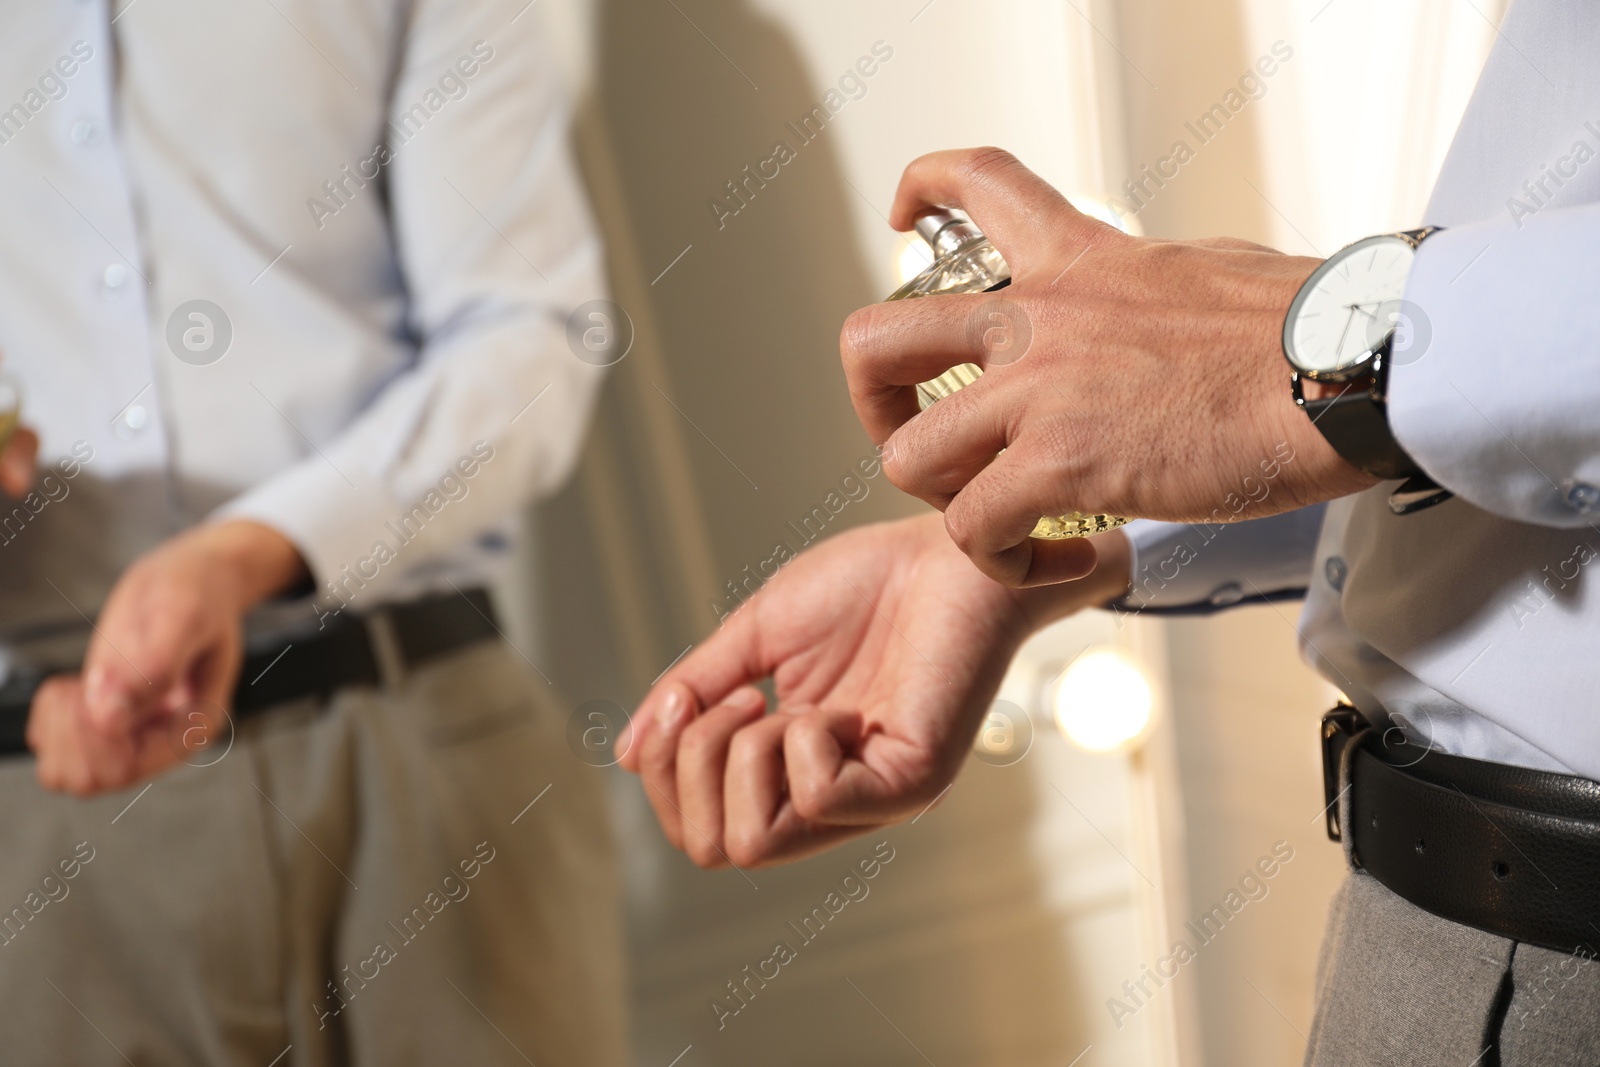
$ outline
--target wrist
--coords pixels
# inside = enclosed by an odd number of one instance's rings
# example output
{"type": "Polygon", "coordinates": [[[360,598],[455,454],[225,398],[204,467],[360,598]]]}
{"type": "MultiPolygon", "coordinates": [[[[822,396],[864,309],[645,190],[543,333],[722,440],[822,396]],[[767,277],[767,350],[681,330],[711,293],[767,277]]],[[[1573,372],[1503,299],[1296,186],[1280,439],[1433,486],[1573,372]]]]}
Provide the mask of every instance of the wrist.
{"type": "Polygon", "coordinates": [[[192,544],[215,563],[221,572],[222,583],[237,611],[242,614],[261,602],[295,587],[309,579],[309,569],[294,544],[272,527],[250,520],[232,519],[199,526],[186,535],[192,544]]]}

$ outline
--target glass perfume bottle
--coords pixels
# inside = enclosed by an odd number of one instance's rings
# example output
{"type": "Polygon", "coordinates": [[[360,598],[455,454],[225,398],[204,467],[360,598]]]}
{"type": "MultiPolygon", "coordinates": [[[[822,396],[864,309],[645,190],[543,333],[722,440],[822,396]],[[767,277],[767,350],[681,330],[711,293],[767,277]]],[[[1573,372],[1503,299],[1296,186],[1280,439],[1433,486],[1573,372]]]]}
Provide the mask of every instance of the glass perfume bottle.
{"type": "MultiPolygon", "coordinates": [[[[915,223],[915,232],[927,242],[934,256],[931,265],[888,297],[890,301],[950,293],[963,294],[995,291],[1011,284],[1011,270],[996,248],[970,220],[957,212],[937,211],[919,217],[915,223]]],[[[1029,536],[1050,540],[1089,536],[1121,526],[1128,520],[1110,515],[1069,512],[1061,515],[1041,517],[1029,536]]],[[[917,385],[919,407],[924,409],[978,380],[983,369],[971,363],[955,366],[934,379],[917,385]]]]}

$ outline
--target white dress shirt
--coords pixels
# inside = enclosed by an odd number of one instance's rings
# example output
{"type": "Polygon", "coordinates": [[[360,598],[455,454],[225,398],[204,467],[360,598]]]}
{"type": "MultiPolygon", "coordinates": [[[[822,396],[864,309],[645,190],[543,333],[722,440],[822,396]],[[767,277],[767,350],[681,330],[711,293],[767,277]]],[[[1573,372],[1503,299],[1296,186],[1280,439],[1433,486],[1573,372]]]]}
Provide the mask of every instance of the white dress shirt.
{"type": "Polygon", "coordinates": [[[492,557],[505,554],[508,519],[530,497],[556,485],[572,465],[601,371],[569,350],[566,321],[576,305],[604,296],[599,247],[567,150],[566,107],[532,19],[487,0],[288,0],[243,4],[174,0],[109,6],[107,0],[51,0],[0,9],[0,301],[2,366],[22,383],[24,420],[43,436],[41,492],[0,518],[0,639],[13,653],[30,637],[85,626],[129,561],[176,531],[216,513],[255,519],[285,533],[309,563],[327,607],[363,608],[428,589],[480,580],[492,557]]]}
{"type": "Polygon", "coordinates": [[[1311,510],[1225,528],[1142,522],[1128,526],[1135,548],[1133,608],[1214,607],[1306,590],[1301,648],[1311,663],[1372,719],[1390,719],[1444,752],[1600,778],[1600,419],[1600,5],[1580,0],[1516,0],[1507,14],[1421,223],[1447,227],[1421,245],[1406,296],[1426,316],[1433,336],[1419,359],[1392,368],[1389,418],[1398,441],[1456,499],[1408,517],[1393,516],[1386,504],[1394,482],[1311,510]]]}

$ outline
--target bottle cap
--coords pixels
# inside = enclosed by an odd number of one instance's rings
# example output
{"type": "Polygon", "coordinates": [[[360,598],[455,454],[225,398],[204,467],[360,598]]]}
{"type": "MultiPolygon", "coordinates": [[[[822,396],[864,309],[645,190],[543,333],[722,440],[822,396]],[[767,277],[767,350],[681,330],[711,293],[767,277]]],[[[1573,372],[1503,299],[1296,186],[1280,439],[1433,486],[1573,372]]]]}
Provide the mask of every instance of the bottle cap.
{"type": "Polygon", "coordinates": [[[967,221],[966,216],[953,210],[937,209],[918,216],[914,221],[914,231],[930,245],[934,243],[939,232],[953,223],[967,221]]]}
{"type": "Polygon", "coordinates": [[[965,214],[957,210],[940,208],[925,213],[915,218],[913,228],[917,234],[925,240],[936,255],[940,255],[971,237],[982,234],[965,214]]]}

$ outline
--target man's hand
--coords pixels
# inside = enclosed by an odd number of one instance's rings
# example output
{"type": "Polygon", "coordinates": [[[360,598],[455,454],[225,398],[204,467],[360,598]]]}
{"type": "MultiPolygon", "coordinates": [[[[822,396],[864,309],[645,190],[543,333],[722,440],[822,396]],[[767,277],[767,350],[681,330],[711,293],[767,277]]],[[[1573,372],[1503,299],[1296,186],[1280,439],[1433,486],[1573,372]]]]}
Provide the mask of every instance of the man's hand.
{"type": "Polygon", "coordinates": [[[26,427],[18,427],[11,434],[0,451],[0,490],[13,499],[22,499],[33,486],[39,443],[39,438],[33,430],[26,427]]]}
{"type": "Polygon", "coordinates": [[[254,604],[303,580],[306,566],[292,544],[271,528],[245,520],[196,527],[171,539],[134,563],[119,579],[99,616],[81,675],[53,676],[35,694],[27,730],[28,743],[38,757],[37,772],[43,786],[84,795],[121,788],[174,764],[185,750],[181,739],[198,725],[207,738],[216,738],[223,727],[242,658],[241,620],[254,604]]]}
{"type": "Polygon", "coordinates": [[[913,162],[902,177],[890,221],[902,231],[931,206],[964,208],[1009,261],[1014,282],[1000,294],[939,296],[867,307],[851,316],[842,331],[841,350],[853,402],[873,441],[886,444],[885,469],[894,484],[945,511],[948,534],[986,575],[1013,587],[1077,578],[1093,562],[1083,541],[1040,541],[1027,537],[1037,518],[1070,510],[1182,521],[1219,521],[1265,516],[1361,490],[1374,481],[1339,458],[1291,399],[1280,335],[1288,305],[1318,262],[1231,239],[1183,242],[1133,238],[1075,211],[1062,196],[1002,150],[980,149],[932,153],[913,162]],[[970,327],[1002,300],[1031,329],[1031,345],[1020,358],[990,359],[983,330],[970,327]],[[966,361],[986,366],[983,379],[918,415],[914,385],[966,361]]]}
{"type": "Polygon", "coordinates": [[[629,736],[620,740],[624,766],[639,773],[667,837],[701,866],[756,866],[798,858],[885,823],[914,815],[939,796],[956,775],[1015,650],[1031,631],[1072,610],[1105,602],[1128,590],[1128,547],[1120,532],[1101,537],[1102,569],[1082,581],[1043,590],[1013,591],[981,575],[946,538],[937,515],[856,529],[828,541],[795,560],[658,683],[635,714],[629,736]],[[767,716],[764,697],[752,684],[771,675],[777,695],[777,713],[767,716]]]}

